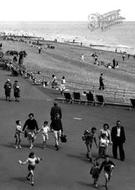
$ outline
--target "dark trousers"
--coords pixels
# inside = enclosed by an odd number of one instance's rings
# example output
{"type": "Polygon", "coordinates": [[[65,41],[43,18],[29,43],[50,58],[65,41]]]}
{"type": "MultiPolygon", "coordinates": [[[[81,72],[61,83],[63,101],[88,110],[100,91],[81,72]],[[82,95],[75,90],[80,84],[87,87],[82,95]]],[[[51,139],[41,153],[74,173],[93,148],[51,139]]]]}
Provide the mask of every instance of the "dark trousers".
{"type": "Polygon", "coordinates": [[[102,82],[100,82],[99,90],[104,90],[104,83],[102,82]]]}
{"type": "Polygon", "coordinates": [[[118,140],[115,141],[117,142],[113,142],[112,148],[113,156],[116,160],[117,158],[117,150],[119,147],[120,160],[124,161],[125,159],[125,154],[123,146],[123,144],[124,143],[120,142],[119,138],[118,140]]]}

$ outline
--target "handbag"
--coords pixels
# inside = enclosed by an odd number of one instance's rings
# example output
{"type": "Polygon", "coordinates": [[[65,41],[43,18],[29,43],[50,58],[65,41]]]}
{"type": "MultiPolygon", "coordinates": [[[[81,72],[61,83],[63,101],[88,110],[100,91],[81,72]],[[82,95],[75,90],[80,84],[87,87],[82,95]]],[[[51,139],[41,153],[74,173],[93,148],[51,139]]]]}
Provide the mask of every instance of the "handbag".
{"type": "Polygon", "coordinates": [[[62,143],[66,143],[67,141],[67,136],[65,135],[61,135],[61,137],[60,138],[62,143]]]}

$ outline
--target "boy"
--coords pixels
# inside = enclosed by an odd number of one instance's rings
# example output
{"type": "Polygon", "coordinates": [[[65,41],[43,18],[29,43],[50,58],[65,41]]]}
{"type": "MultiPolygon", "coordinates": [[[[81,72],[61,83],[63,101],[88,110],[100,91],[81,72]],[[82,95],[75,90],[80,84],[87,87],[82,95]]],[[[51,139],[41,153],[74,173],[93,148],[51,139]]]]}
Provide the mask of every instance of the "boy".
{"type": "Polygon", "coordinates": [[[99,157],[105,157],[106,155],[107,148],[109,144],[109,141],[107,137],[106,138],[106,134],[103,133],[100,137],[99,142],[99,157]]]}
{"type": "Polygon", "coordinates": [[[108,182],[109,182],[112,175],[112,171],[115,166],[115,164],[108,158],[110,157],[106,155],[105,160],[106,161],[103,161],[100,167],[100,172],[101,172],[103,168],[104,170],[105,182],[105,186],[106,190],[108,190],[108,182]]]}
{"type": "Polygon", "coordinates": [[[50,127],[48,125],[48,121],[44,121],[44,123],[40,130],[39,129],[39,133],[41,131],[42,132],[43,142],[43,149],[44,147],[45,146],[48,139],[49,139],[48,132],[50,132],[50,127]]]}
{"type": "Polygon", "coordinates": [[[15,141],[15,147],[16,149],[21,148],[21,144],[20,146],[21,141],[21,137],[22,129],[21,122],[22,121],[18,120],[16,122],[16,128],[15,135],[14,136],[16,140],[15,141]]]}
{"type": "Polygon", "coordinates": [[[99,164],[96,160],[93,164],[92,168],[90,170],[90,174],[91,174],[94,181],[93,185],[96,187],[98,187],[97,183],[99,176],[100,173],[99,168],[99,164]]]}
{"type": "Polygon", "coordinates": [[[24,165],[24,164],[28,164],[28,170],[29,172],[26,178],[29,182],[30,181],[32,186],[34,186],[34,172],[36,164],[38,164],[42,158],[36,157],[34,152],[32,152],[28,155],[30,156],[25,160],[27,161],[23,161],[19,160],[19,164],[24,165]]]}
{"type": "Polygon", "coordinates": [[[96,130],[96,128],[94,127],[92,127],[90,132],[87,130],[85,130],[83,136],[82,135],[82,140],[85,142],[87,150],[86,156],[90,161],[91,163],[92,159],[92,153],[91,155],[93,140],[95,143],[97,147],[97,141],[95,136],[96,130]]]}

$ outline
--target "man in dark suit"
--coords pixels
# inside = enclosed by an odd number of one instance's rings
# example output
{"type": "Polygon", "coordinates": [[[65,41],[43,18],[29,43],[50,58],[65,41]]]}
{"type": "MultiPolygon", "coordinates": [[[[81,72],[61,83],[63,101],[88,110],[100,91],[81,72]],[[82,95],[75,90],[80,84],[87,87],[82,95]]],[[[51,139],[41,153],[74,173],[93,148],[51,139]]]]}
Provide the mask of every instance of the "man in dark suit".
{"type": "Polygon", "coordinates": [[[124,128],[125,127],[121,126],[121,122],[119,120],[116,122],[116,126],[112,127],[111,134],[111,138],[113,145],[112,143],[112,148],[113,156],[116,160],[117,158],[117,148],[119,148],[120,160],[123,161],[125,160],[125,154],[124,150],[123,145],[125,142],[126,138],[125,137],[125,133],[124,128]]]}
{"type": "Polygon", "coordinates": [[[50,112],[51,120],[53,121],[57,115],[58,114],[59,114],[59,118],[62,119],[62,113],[61,109],[58,105],[57,102],[54,102],[54,106],[52,107],[50,112]]]}

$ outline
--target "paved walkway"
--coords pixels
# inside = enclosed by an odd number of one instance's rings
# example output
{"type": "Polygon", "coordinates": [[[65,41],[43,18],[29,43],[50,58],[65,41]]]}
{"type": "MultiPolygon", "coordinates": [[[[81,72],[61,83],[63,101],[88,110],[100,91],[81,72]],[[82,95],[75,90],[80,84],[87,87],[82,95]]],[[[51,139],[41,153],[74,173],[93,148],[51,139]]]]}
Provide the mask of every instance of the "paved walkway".
{"type": "MultiPolygon", "coordinates": [[[[17,163],[19,159],[25,159],[28,155],[30,151],[27,146],[27,141],[23,137],[22,142],[23,148],[17,151],[14,147],[14,143],[15,121],[18,119],[22,120],[22,124],[27,119],[27,115],[31,112],[34,113],[40,127],[44,120],[48,120],[50,122],[49,112],[53,102],[53,98],[56,96],[54,91],[44,89],[44,90],[31,85],[30,82],[21,78],[10,77],[8,72],[0,70],[0,86],[1,90],[0,97],[1,95],[0,104],[0,128],[1,126],[0,139],[0,190],[25,190],[29,189],[42,190],[46,189],[47,190],[90,190],[94,189],[92,185],[92,180],[89,174],[89,170],[91,166],[87,159],[85,157],[85,147],[81,139],[82,134],[85,129],[95,126],[99,129],[106,121],[112,127],[117,119],[120,119],[125,127],[127,139],[127,142],[125,146],[126,150],[126,162],[114,161],[116,165],[112,179],[110,183],[110,190],[131,190],[135,189],[135,185],[134,176],[135,166],[134,162],[135,158],[134,138],[135,134],[134,127],[135,120],[134,111],[130,111],[122,108],[100,107],[94,107],[79,105],[61,104],[63,115],[63,128],[68,137],[68,141],[66,144],[62,144],[59,151],[55,151],[54,146],[54,140],[51,133],[48,143],[48,147],[43,150],[41,147],[42,139],[41,135],[38,135],[36,141],[33,151],[38,155],[45,158],[37,167],[35,174],[35,186],[31,187],[29,183],[25,179],[27,172],[27,166],[21,166],[17,163]],[[11,78],[12,81],[18,79],[22,87],[22,97],[20,102],[5,102],[4,97],[3,84],[7,78],[11,78]]],[[[99,189],[104,190],[103,172],[99,181],[99,189]]],[[[95,156],[97,154],[97,150],[94,145],[93,150],[95,156]]],[[[110,146],[109,154],[111,154],[111,148],[110,146]]]]}

